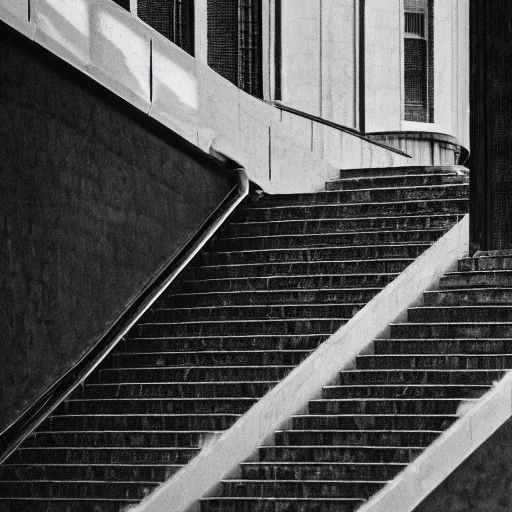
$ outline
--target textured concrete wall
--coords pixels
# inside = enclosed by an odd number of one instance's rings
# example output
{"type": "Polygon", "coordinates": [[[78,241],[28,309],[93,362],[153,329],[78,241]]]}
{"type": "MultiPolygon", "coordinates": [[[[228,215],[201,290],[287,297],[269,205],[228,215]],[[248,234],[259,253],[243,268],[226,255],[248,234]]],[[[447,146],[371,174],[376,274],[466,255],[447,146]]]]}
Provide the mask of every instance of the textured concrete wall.
{"type": "Polygon", "coordinates": [[[0,350],[3,358],[0,367],[0,431],[7,426],[93,346],[161,267],[171,260],[234,185],[224,174],[213,170],[213,162],[187,150],[168,132],[141,122],[142,115],[57,59],[2,24],[0,30],[0,232],[2,241],[0,252],[0,350]]]}

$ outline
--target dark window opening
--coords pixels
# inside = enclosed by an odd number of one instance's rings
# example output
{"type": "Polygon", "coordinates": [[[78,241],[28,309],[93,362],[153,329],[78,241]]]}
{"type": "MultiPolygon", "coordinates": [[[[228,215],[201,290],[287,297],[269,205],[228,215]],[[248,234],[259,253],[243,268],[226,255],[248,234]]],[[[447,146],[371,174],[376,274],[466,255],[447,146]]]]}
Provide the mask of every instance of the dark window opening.
{"type": "Polygon", "coordinates": [[[405,120],[420,122],[433,122],[434,113],[433,108],[433,86],[434,82],[433,69],[433,0],[406,0],[405,5],[404,75],[404,100],[405,120]]]}
{"type": "Polygon", "coordinates": [[[263,94],[262,65],[262,0],[208,0],[208,63],[210,67],[243,90],[248,93],[261,98],[263,94]]]}
{"type": "Polygon", "coordinates": [[[194,55],[194,0],[138,0],[137,11],[138,17],[167,38],[191,55],[194,55]]]}

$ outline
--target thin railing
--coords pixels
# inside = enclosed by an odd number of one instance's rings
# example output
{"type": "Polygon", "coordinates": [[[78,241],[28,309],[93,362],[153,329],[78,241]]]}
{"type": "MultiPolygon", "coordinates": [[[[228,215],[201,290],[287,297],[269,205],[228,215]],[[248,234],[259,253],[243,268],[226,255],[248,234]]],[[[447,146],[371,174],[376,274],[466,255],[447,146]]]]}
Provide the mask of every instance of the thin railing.
{"type": "Polygon", "coordinates": [[[374,140],[364,135],[356,129],[350,128],[303,111],[287,106],[279,102],[264,101],[267,103],[279,109],[310,120],[318,123],[338,130],[342,132],[347,133],[376,146],[383,148],[392,152],[408,158],[412,158],[412,156],[398,149],[374,140]]]}

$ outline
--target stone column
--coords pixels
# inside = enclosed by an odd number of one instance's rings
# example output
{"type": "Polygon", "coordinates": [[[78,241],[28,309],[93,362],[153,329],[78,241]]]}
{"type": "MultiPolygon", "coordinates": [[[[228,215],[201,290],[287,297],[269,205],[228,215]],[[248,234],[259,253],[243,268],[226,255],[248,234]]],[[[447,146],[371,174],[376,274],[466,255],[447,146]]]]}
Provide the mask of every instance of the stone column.
{"type": "Polygon", "coordinates": [[[470,236],[472,252],[512,249],[512,2],[508,0],[471,0],[471,146],[470,211],[471,219],[470,236]]]}

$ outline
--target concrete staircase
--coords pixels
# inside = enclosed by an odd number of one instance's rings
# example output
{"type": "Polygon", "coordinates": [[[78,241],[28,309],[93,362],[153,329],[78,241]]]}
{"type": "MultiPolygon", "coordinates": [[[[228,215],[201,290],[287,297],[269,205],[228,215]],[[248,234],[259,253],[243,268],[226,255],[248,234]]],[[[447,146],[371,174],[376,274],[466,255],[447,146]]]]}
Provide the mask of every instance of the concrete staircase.
{"type": "Polygon", "coordinates": [[[273,446],[261,446],[255,459],[241,465],[239,478],[224,481],[217,495],[202,500],[202,512],[352,511],[357,509],[412,461],[497,381],[512,367],[512,255],[490,255],[460,260],[458,271],[444,274],[438,290],[424,293],[423,305],[408,309],[408,322],[391,325],[389,337],[375,340],[374,353],[359,355],[354,369],[341,372],[338,382],[323,389],[321,398],[310,402],[308,413],[292,417],[284,430],[276,432],[273,446]]]}
{"type": "MultiPolygon", "coordinates": [[[[467,178],[454,171],[434,167],[343,172],[344,178],[327,183],[325,193],[254,198],[244,204],[220,234],[182,275],[179,282],[145,315],[98,369],[0,466],[0,511],[118,511],[139,501],[191,459],[220,432],[228,428],[261,397],[390,282],[467,211],[467,178]]],[[[338,385],[325,390],[323,399],[310,404],[310,414],[293,419],[293,430],[276,433],[275,447],[261,447],[260,462],[244,464],[241,481],[225,482],[222,497],[204,501],[205,510],[352,510],[394,475],[456,417],[456,410],[461,398],[473,399],[500,373],[496,371],[468,372],[437,370],[438,363],[451,368],[467,361],[445,353],[456,342],[428,344],[430,350],[415,337],[435,338],[442,328],[432,325],[440,309],[435,302],[431,308],[411,312],[416,323],[393,327],[393,339],[377,341],[377,355],[361,357],[356,371],[344,373],[338,385]]],[[[473,272],[445,278],[454,280],[472,279],[473,272]]],[[[449,323],[458,310],[453,306],[445,312],[449,323]]],[[[446,336],[456,327],[445,324],[446,336]]],[[[468,345],[460,341],[460,351],[468,345]]]]}

